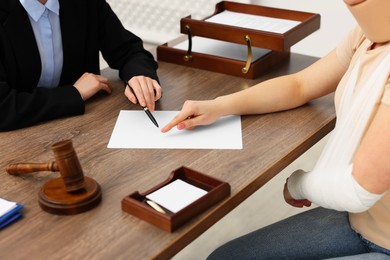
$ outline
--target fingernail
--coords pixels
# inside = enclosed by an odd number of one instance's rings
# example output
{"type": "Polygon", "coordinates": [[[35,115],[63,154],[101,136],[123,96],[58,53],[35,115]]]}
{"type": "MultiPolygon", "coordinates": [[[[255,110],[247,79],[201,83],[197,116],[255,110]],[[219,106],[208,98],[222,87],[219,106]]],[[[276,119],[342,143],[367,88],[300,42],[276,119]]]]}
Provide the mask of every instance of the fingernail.
{"type": "Polygon", "coordinates": [[[185,125],[183,124],[178,124],[177,126],[178,130],[182,130],[185,129],[185,125]]]}

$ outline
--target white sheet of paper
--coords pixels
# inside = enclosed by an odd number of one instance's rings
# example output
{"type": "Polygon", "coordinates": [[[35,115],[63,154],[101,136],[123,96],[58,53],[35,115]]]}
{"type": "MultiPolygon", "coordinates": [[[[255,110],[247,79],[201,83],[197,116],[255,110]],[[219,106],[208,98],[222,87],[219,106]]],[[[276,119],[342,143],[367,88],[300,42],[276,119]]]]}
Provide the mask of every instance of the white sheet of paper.
{"type": "MultiPolygon", "coordinates": [[[[213,124],[206,126],[199,126],[192,130],[177,130],[175,126],[169,133],[162,133],[151,121],[143,110],[135,111],[121,110],[118,117],[110,139],[108,144],[108,148],[138,148],[161,149],[242,149],[242,143],[241,120],[240,116],[226,116],[221,118],[213,124]]],[[[157,121],[160,127],[164,126],[173,119],[173,117],[180,111],[154,111],[153,115],[157,121]]]]}
{"type": "MultiPolygon", "coordinates": [[[[243,61],[247,61],[248,50],[247,46],[243,44],[238,44],[207,38],[195,36],[192,39],[192,51],[194,52],[216,56],[243,61]]],[[[265,55],[271,51],[267,49],[253,47],[252,52],[253,61],[257,60],[265,55]]],[[[174,46],[172,48],[183,50],[188,50],[188,39],[174,46]]]]}
{"type": "Polygon", "coordinates": [[[185,182],[179,179],[176,180],[161,188],[152,193],[149,194],[145,197],[168,209],[171,212],[175,213],[179,211],[204,195],[208,192],[204,190],[192,185],[185,182]]]}
{"type": "Polygon", "coordinates": [[[283,34],[284,33],[301,23],[300,21],[289,20],[285,19],[276,18],[240,13],[226,10],[213,16],[205,21],[216,23],[250,29],[259,30],[277,33],[283,34]]]}
{"type": "Polygon", "coordinates": [[[17,206],[17,203],[15,202],[10,201],[0,198],[0,217],[7,213],[8,212],[13,209],[17,206]]]}

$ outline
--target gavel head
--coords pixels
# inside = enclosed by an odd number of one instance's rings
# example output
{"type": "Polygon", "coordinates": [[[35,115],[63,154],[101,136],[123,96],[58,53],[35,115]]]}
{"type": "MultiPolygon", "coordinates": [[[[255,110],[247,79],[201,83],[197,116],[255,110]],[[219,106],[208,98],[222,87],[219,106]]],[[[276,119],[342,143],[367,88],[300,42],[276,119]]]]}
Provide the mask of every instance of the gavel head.
{"type": "Polygon", "coordinates": [[[65,140],[59,142],[52,145],[52,149],[54,153],[55,159],[62,178],[64,182],[66,191],[71,192],[77,191],[84,188],[86,184],[85,185],[84,175],[76,153],[73,147],[72,140],[65,140]]]}

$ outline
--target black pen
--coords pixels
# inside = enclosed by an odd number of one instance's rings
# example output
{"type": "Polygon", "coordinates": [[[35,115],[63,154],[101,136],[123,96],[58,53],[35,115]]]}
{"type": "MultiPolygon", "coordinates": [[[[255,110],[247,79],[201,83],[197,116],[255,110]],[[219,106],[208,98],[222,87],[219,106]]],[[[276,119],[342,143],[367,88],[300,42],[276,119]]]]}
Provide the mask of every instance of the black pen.
{"type": "MultiPolygon", "coordinates": [[[[160,127],[159,126],[156,120],[153,116],[152,114],[146,106],[142,106],[141,104],[141,106],[147,115],[156,127],[160,127]]],[[[129,82],[124,82],[130,89],[136,98],[137,98],[132,88],[128,83],[129,82]]]]}

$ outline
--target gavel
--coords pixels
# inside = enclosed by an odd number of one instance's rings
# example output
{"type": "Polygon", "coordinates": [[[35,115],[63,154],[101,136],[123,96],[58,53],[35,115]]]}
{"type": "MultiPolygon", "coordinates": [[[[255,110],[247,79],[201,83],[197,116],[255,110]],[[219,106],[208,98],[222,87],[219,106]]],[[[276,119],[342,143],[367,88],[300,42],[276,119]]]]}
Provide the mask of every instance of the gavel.
{"type": "Polygon", "coordinates": [[[79,161],[71,140],[65,140],[52,145],[52,149],[56,160],[46,163],[25,163],[11,164],[6,167],[6,171],[10,174],[13,175],[31,173],[41,171],[48,171],[55,172],[59,171],[63,180],[66,191],[71,192],[79,190],[85,187],[84,175],[79,161]]]}
{"type": "Polygon", "coordinates": [[[67,215],[80,213],[90,209],[97,205],[101,200],[101,190],[99,184],[91,178],[84,176],[82,168],[74,148],[71,140],[64,140],[52,145],[52,149],[55,157],[55,161],[44,163],[23,163],[11,164],[6,167],[6,171],[12,175],[26,174],[41,171],[60,172],[61,178],[54,179],[44,184],[39,194],[39,203],[42,209],[53,214],[63,214],[67,215]]]}

